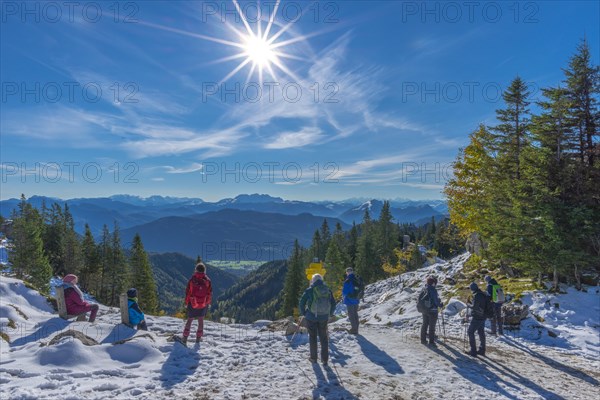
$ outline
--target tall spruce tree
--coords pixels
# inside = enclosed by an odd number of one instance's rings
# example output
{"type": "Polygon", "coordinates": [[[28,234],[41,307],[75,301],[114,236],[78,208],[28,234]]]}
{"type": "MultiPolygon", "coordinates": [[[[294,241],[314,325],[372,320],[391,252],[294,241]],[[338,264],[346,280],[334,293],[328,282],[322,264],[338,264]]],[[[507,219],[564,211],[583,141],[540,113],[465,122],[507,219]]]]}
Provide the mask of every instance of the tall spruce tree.
{"type": "Polygon", "coordinates": [[[43,222],[39,212],[28,203],[24,195],[22,195],[19,205],[19,212],[13,214],[13,232],[12,234],[13,246],[9,254],[9,261],[12,265],[13,270],[18,278],[27,279],[43,293],[48,293],[50,288],[50,280],[52,276],[52,269],[43,250],[42,231],[43,222]]]}
{"type": "Polygon", "coordinates": [[[142,309],[147,313],[154,314],[158,312],[158,300],[156,283],[153,274],[151,265],[147,254],[144,248],[140,235],[136,233],[134,237],[130,251],[130,257],[129,262],[131,269],[132,277],[131,281],[133,287],[137,288],[139,299],[139,303],[142,309]]]}
{"type": "Polygon", "coordinates": [[[98,297],[100,293],[99,289],[101,280],[100,272],[100,259],[97,245],[96,244],[89,225],[86,222],[84,237],[81,246],[83,257],[83,263],[79,279],[79,283],[82,289],[98,297]]]}
{"type": "Polygon", "coordinates": [[[288,270],[286,274],[283,292],[283,300],[282,307],[280,311],[280,316],[289,316],[294,314],[294,310],[297,309],[301,293],[306,286],[306,279],[304,273],[304,268],[305,270],[303,251],[298,242],[299,241],[295,239],[293,251],[288,264],[288,270]]]}

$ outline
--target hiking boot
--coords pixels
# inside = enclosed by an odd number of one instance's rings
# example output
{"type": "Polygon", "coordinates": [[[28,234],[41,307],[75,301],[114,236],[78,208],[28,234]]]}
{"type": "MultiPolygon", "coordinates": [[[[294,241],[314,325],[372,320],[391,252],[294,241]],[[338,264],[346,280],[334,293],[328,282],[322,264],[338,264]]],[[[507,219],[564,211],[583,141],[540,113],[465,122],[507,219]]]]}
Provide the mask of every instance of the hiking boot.
{"type": "Polygon", "coordinates": [[[316,360],[318,359],[313,358],[309,358],[309,361],[314,364],[315,363],[319,362],[316,360]]]}
{"type": "Polygon", "coordinates": [[[477,353],[477,355],[484,356],[485,356],[485,350],[478,350],[477,353]]]}
{"type": "Polygon", "coordinates": [[[358,333],[358,331],[356,330],[349,329],[346,331],[350,334],[357,335],[358,333]]]}
{"type": "Polygon", "coordinates": [[[425,340],[421,340],[421,344],[423,345],[427,345],[429,343],[425,340]]]}
{"type": "Polygon", "coordinates": [[[429,342],[429,347],[433,348],[437,348],[437,344],[436,346],[435,342],[431,342],[430,344],[429,342]]]}
{"type": "Polygon", "coordinates": [[[187,339],[188,339],[187,337],[183,337],[181,340],[181,342],[183,345],[187,345],[187,339]]]}
{"type": "Polygon", "coordinates": [[[328,361],[326,360],[324,361],[322,361],[322,365],[325,367],[329,366],[328,365],[328,361]]]}
{"type": "Polygon", "coordinates": [[[197,339],[196,337],[195,343],[197,344],[203,341],[202,337],[198,337],[197,339]]]}
{"type": "Polygon", "coordinates": [[[477,352],[473,351],[469,351],[468,353],[467,351],[467,354],[473,357],[477,357],[477,352]]]}

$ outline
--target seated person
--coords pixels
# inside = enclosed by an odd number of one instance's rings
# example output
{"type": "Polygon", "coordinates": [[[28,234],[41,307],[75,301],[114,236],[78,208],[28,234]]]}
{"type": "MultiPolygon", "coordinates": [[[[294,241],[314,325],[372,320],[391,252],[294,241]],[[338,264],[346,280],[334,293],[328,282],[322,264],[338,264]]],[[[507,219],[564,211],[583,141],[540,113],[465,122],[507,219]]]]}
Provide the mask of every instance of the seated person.
{"type": "Polygon", "coordinates": [[[98,311],[99,306],[96,304],[92,304],[84,301],[83,293],[77,285],[78,281],[78,277],[72,274],[68,274],[63,279],[64,296],[66,308],[69,315],[77,315],[89,312],[91,311],[89,322],[94,322],[98,311]]]}
{"type": "Polygon", "coordinates": [[[129,322],[131,326],[137,327],[138,330],[143,330],[147,331],[147,325],[145,320],[145,316],[139,306],[137,298],[137,289],[132,288],[127,291],[129,316],[129,322]]]}

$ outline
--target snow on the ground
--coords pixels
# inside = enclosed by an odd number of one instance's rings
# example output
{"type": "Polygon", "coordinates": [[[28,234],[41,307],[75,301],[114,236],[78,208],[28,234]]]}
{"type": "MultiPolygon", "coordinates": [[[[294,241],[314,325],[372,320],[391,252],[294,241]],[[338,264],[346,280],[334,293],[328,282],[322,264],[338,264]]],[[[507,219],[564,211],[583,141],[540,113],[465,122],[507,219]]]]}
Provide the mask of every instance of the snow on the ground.
{"type": "MultiPolygon", "coordinates": [[[[165,399],[174,398],[207,399],[438,399],[488,398],[501,399],[587,399],[600,396],[600,376],[598,359],[579,357],[587,353],[577,340],[583,336],[565,334],[585,326],[598,333],[597,318],[577,316],[586,309],[591,313],[597,295],[590,289],[584,300],[577,298],[581,293],[558,295],[559,308],[544,311],[546,300],[531,305],[559,337],[562,348],[554,349],[549,339],[536,343],[529,337],[489,338],[487,357],[474,360],[463,353],[463,328],[459,311],[462,303],[453,301],[446,316],[446,338],[435,351],[420,344],[416,331],[420,325],[415,306],[416,293],[426,276],[434,271],[441,281],[459,271],[466,256],[461,256],[448,263],[438,264],[368,286],[364,306],[359,313],[363,324],[357,337],[344,332],[347,322],[343,319],[330,326],[331,362],[328,368],[308,362],[307,335],[286,336],[265,331],[266,320],[249,325],[226,325],[209,322],[205,323],[205,340],[199,345],[188,344],[188,348],[167,339],[175,333],[180,335],[183,321],[169,317],[149,317],[149,336],[121,325],[119,309],[101,306],[96,323],[64,321],[58,317],[39,294],[27,288],[17,279],[0,276],[0,322],[2,331],[10,336],[10,345],[0,338],[0,399],[165,399]],[[87,346],[68,336],[55,344],[48,344],[59,332],[80,331],[96,340],[99,345],[87,346]],[[561,318],[571,324],[571,329],[562,328],[561,318]],[[133,337],[122,345],[114,342],[133,337]]],[[[442,285],[441,292],[445,300],[449,288],[442,285]]]]}

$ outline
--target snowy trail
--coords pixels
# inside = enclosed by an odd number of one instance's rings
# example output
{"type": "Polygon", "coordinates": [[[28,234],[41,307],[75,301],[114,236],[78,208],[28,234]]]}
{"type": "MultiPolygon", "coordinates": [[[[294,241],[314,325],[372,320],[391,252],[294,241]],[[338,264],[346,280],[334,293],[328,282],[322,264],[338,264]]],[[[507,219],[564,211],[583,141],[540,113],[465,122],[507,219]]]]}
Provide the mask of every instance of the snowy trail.
{"type": "MultiPolygon", "coordinates": [[[[104,344],[86,347],[77,340],[66,340],[53,347],[39,347],[39,343],[32,342],[12,353],[3,353],[0,368],[1,397],[13,399],[38,398],[73,398],[86,399],[121,398],[160,399],[174,396],[201,399],[314,399],[430,399],[434,398],[461,399],[475,394],[475,398],[520,399],[587,399],[600,397],[600,374],[590,360],[574,358],[547,348],[543,354],[526,348],[511,339],[490,340],[487,357],[474,360],[462,353],[462,339],[450,338],[435,351],[421,345],[416,337],[406,336],[398,329],[375,326],[364,326],[359,337],[331,329],[332,362],[335,368],[326,368],[308,363],[307,335],[296,336],[293,343],[281,335],[262,332],[249,326],[230,327],[208,322],[206,340],[199,345],[187,348],[166,340],[169,333],[179,333],[181,321],[171,318],[156,318],[150,324],[161,330],[152,334],[154,341],[145,336],[120,345],[104,344]],[[64,359],[72,357],[77,360],[69,362],[64,359]]],[[[105,314],[100,319],[107,321],[115,320],[117,315],[105,314]]]]}

